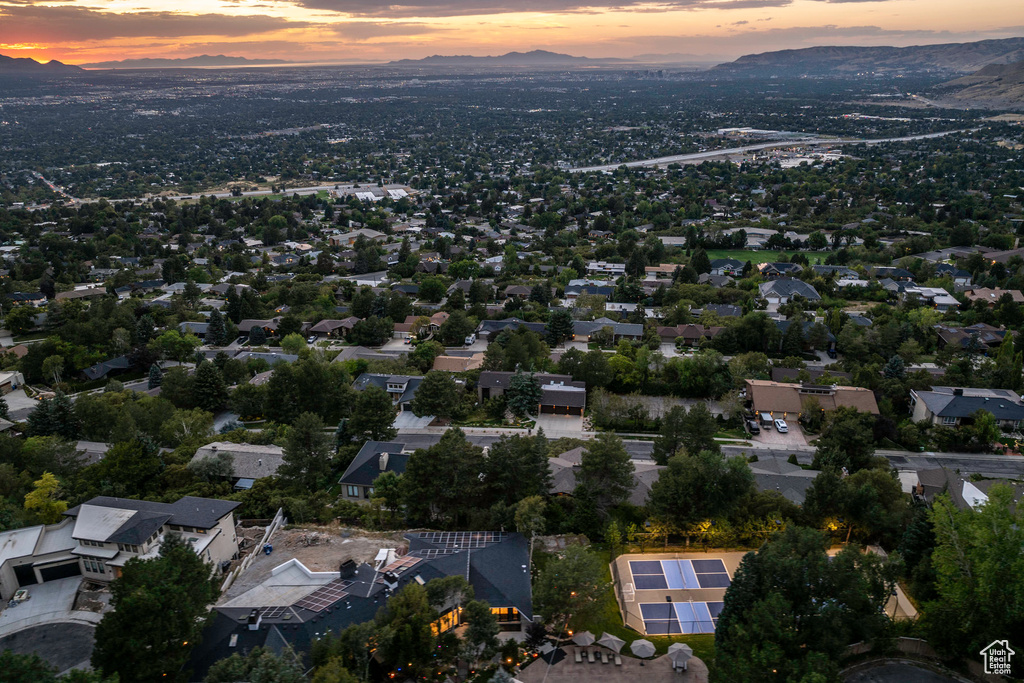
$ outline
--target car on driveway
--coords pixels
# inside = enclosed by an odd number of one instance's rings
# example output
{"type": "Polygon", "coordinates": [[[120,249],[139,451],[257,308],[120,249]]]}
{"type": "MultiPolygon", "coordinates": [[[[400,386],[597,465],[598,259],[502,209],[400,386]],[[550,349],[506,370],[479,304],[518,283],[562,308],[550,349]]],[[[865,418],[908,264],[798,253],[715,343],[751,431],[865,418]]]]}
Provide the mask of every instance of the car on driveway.
{"type": "Polygon", "coordinates": [[[312,335],[306,340],[308,344],[312,344],[316,343],[318,339],[318,335],[312,335]]]}
{"type": "Polygon", "coordinates": [[[751,435],[756,435],[760,434],[761,430],[756,420],[751,419],[746,421],[747,429],[751,435]]]}
{"type": "Polygon", "coordinates": [[[788,433],[788,425],[784,420],[780,419],[775,419],[774,423],[776,430],[780,433],[788,433]]]}

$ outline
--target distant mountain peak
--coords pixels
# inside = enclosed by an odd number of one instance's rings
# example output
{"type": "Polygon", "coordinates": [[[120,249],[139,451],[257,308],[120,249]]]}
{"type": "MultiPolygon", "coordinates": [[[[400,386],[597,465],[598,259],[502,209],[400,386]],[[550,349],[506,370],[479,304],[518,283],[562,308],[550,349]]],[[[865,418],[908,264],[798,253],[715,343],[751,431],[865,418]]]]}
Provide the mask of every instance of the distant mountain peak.
{"type": "Polygon", "coordinates": [[[0,74],[35,75],[50,75],[69,74],[82,72],[81,68],[77,66],[64,64],[56,60],[42,63],[30,58],[15,58],[0,54],[0,74]]]}

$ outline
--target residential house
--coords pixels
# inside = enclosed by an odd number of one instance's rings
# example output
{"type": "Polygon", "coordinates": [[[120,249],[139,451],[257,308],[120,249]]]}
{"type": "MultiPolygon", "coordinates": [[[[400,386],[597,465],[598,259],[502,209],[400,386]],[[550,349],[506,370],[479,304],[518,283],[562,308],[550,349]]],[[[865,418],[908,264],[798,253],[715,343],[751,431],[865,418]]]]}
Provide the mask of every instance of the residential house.
{"type": "Polygon", "coordinates": [[[645,266],[645,277],[649,279],[660,280],[671,279],[676,269],[682,267],[678,264],[662,264],[654,266],[645,266]]]}
{"type": "MultiPolygon", "coordinates": [[[[574,382],[571,376],[543,373],[534,373],[533,378],[541,386],[542,394],[546,391],[552,391],[551,396],[545,396],[540,407],[543,412],[556,412],[556,406],[560,406],[559,399],[568,399],[568,395],[559,395],[552,389],[545,390],[545,386],[552,387],[571,387],[585,389],[585,384],[581,382],[574,382]],[[545,399],[553,402],[544,403],[545,399]]],[[[507,371],[482,371],[477,383],[478,399],[482,401],[503,395],[512,377],[516,373],[507,371]]],[[[580,402],[576,392],[571,392],[576,398],[571,401],[566,400],[565,403],[580,402]]],[[[582,414],[582,405],[579,410],[570,411],[570,414],[582,414]]]]}
{"type": "Polygon", "coordinates": [[[717,276],[729,276],[738,277],[742,276],[745,267],[745,263],[736,259],[724,258],[726,259],[715,259],[710,261],[711,269],[710,274],[717,276]]]}
{"type": "Polygon", "coordinates": [[[869,388],[831,385],[827,386],[808,384],[791,384],[762,380],[746,380],[746,391],[754,412],[764,420],[764,416],[787,419],[800,417],[811,399],[816,401],[820,409],[829,412],[841,407],[851,407],[863,412],[879,414],[874,394],[869,388]]]}
{"type": "Polygon", "coordinates": [[[0,371],[0,395],[5,395],[17,389],[25,384],[24,378],[21,372],[16,370],[0,371]]]}
{"type": "Polygon", "coordinates": [[[771,263],[763,263],[758,265],[758,269],[763,277],[767,279],[773,279],[798,275],[802,272],[802,266],[794,263],[788,263],[775,262],[771,263]]]}
{"type": "Polygon", "coordinates": [[[488,341],[493,341],[499,333],[507,329],[514,330],[522,327],[539,334],[542,336],[546,334],[546,324],[537,322],[527,322],[517,318],[508,318],[501,320],[483,320],[477,328],[477,336],[488,341]]]}
{"type": "Polygon", "coordinates": [[[373,483],[382,474],[389,471],[399,475],[404,473],[409,456],[403,443],[370,441],[365,442],[339,480],[342,496],[347,500],[362,502],[368,500],[374,492],[373,483]]]}
{"type": "Polygon", "coordinates": [[[322,320],[308,328],[308,333],[331,338],[344,338],[349,334],[354,326],[354,325],[361,320],[353,315],[343,319],[328,319],[322,320]]]}
{"type": "Polygon", "coordinates": [[[455,373],[467,372],[482,367],[485,355],[482,351],[468,356],[442,355],[435,357],[432,369],[434,370],[455,373]]]}
{"type": "Polygon", "coordinates": [[[0,597],[7,601],[18,588],[54,580],[78,576],[105,583],[119,577],[124,564],[133,557],[152,558],[157,556],[166,534],[171,531],[181,534],[196,553],[218,570],[222,563],[236,557],[238,551],[233,512],[241,503],[205,498],[185,497],[172,504],[108,497],[97,497],[66,511],[60,523],[20,529],[0,534],[0,597]]]}
{"type": "Polygon", "coordinates": [[[586,295],[597,295],[604,296],[608,301],[614,296],[614,286],[607,281],[598,280],[576,279],[569,282],[564,289],[564,299],[568,302],[575,301],[579,296],[586,295]]]}
{"type": "Polygon", "coordinates": [[[617,277],[625,274],[625,263],[614,263],[602,261],[588,262],[587,268],[588,274],[603,275],[607,275],[617,277]]]}
{"type": "Polygon", "coordinates": [[[946,263],[938,263],[935,268],[935,277],[949,277],[953,279],[954,285],[958,287],[969,286],[973,283],[971,273],[967,271],[946,263]]]}
{"type": "Polygon", "coordinates": [[[378,231],[366,228],[361,228],[353,231],[336,235],[332,235],[329,239],[331,246],[350,246],[354,244],[360,236],[375,242],[383,242],[387,240],[387,234],[378,231]]]}
{"type": "MultiPolygon", "coordinates": [[[[548,491],[553,495],[557,496],[574,495],[577,483],[577,476],[581,466],[583,454],[585,447],[578,447],[549,458],[549,465],[551,473],[551,485],[548,491]]],[[[626,502],[636,506],[645,506],[653,484],[659,479],[662,470],[667,468],[652,461],[634,461],[633,485],[626,502]]]]}
{"type": "Polygon", "coordinates": [[[573,339],[577,341],[589,341],[593,335],[601,331],[605,328],[610,328],[613,342],[617,342],[622,339],[637,340],[641,339],[643,335],[643,324],[616,322],[606,317],[602,317],[592,321],[573,321],[573,339]]]}
{"type": "Polygon", "coordinates": [[[399,411],[411,411],[411,403],[419,386],[423,380],[423,376],[391,375],[368,373],[363,373],[353,382],[353,388],[360,392],[371,386],[375,386],[385,391],[399,411]]]}
{"type": "MultiPolygon", "coordinates": [[[[191,657],[192,681],[203,681],[211,665],[237,652],[250,652],[254,647],[291,648],[306,658],[314,640],[326,633],[339,633],[348,626],[372,620],[388,598],[412,582],[424,584],[436,578],[459,576],[466,578],[473,590],[475,598],[487,602],[502,631],[522,631],[533,619],[528,540],[517,533],[493,531],[443,532],[424,531],[405,534],[409,552],[399,556],[392,550],[382,549],[376,564],[358,564],[351,560],[342,564],[338,571],[312,572],[294,558],[274,568],[265,579],[246,592],[216,606],[213,615],[191,657]]],[[[454,601],[443,606],[432,628],[444,634],[461,626],[460,605],[454,601]]]]}
{"type": "Polygon", "coordinates": [[[725,327],[715,326],[706,326],[698,324],[683,324],[675,326],[658,326],[657,331],[662,343],[680,344],[693,347],[699,346],[703,341],[712,339],[723,331],[725,327]]]}
{"type": "Polygon", "coordinates": [[[1018,394],[1008,389],[992,389],[933,386],[931,391],[911,390],[910,394],[911,412],[915,422],[924,420],[936,425],[955,427],[972,423],[974,414],[979,410],[985,410],[993,415],[1000,427],[1009,430],[1017,430],[1024,419],[1024,407],[1018,394]]]}
{"type": "Polygon", "coordinates": [[[268,336],[275,336],[282,317],[277,317],[270,319],[244,319],[238,324],[237,328],[240,334],[248,336],[252,329],[256,327],[261,327],[268,336]]]}
{"type": "Polygon", "coordinates": [[[916,499],[931,503],[936,495],[944,492],[948,494],[954,505],[960,510],[977,509],[988,500],[988,493],[995,484],[1009,486],[1014,492],[1013,500],[1018,503],[1024,495],[1024,487],[1019,482],[1003,479],[985,479],[974,481],[961,475],[956,471],[943,467],[938,468],[920,469],[913,472],[911,492],[916,499]]]}
{"type": "Polygon", "coordinates": [[[82,374],[87,381],[92,381],[105,378],[109,373],[128,370],[131,366],[128,356],[121,356],[95,364],[82,370],[82,374]]]}
{"type": "Polygon", "coordinates": [[[178,328],[180,334],[185,335],[191,334],[200,339],[205,339],[206,335],[208,331],[209,323],[201,322],[184,321],[179,323],[178,328]]]}
{"type": "Polygon", "coordinates": [[[955,327],[945,324],[937,324],[933,327],[937,332],[940,349],[952,344],[955,348],[967,350],[972,349],[978,352],[986,353],[996,348],[1002,343],[1007,332],[1003,327],[998,328],[984,323],[977,323],[966,327],[955,327]]]}
{"type": "Polygon", "coordinates": [[[228,478],[235,491],[251,489],[257,479],[276,475],[278,469],[283,463],[283,448],[279,446],[226,442],[215,442],[199,447],[190,462],[190,465],[207,458],[213,458],[224,453],[231,454],[231,472],[228,478]]]}
{"type": "Polygon", "coordinates": [[[798,465],[789,462],[784,457],[761,457],[756,461],[748,464],[754,476],[755,483],[760,491],[767,492],[773,491],[780,494],[792,503],[802,506],[805,500],[807,490],[820,472],[816,470],[806,470],[798,465]]]}
{"type": "MultiPolygon", "coordinates": [[[[897,297],[902,301],[910,297],[915,297],[923,304],[930,305],[940,312],[959,309],[959,301],[944,289],[938,288],[915,286],[905,286],[897,282],[897,297]]],[[[887,283],[893,283],[890,279],[887,283]]],[[[889,289],[892,285],[885,287],[889,289]]]]}
{"type": "Polygon", "coordinates": [[[730,276],[707,273],[703,273],[698,276],[698,284],[705,285],[709,285],[715,288],[720,288],[728,286],[735,282],[734,278],[730,276]]]}
{"type": "Polygon", "coordinates": [[[976,288],[964,291],[964,295],[971,303],[982,301],[991,307],[995,306],[1004,295],[1009,295],[1014,303],[1018,305],[1024,304],[1024,293],[1018,290],[1005,290],[998,288],[976,288]]]}
{"type": "Polygon", "coordinates": [[[872,269],[870,274],[874,278],[879,280],[884,279],[890,279],[896,281],[909,282],[914,281],[915,277],[911,272],[905,269],[897,267],[883,267],[879,266],[872,269]]]}
{"type": "Polygon", "coordinates": [[[855,280],[861,277],[855,270],[844,266],[830,265],[812,265],[812,271],[816,274],[825,277],[833,277],[837,280],[855,280]]]}
{"type": "Polygon", "coordinates": [[[852,374],[835,370],[818,368],[807,368],[801,369],[777,367],[773,366],[771,370],[771,379],[775,382],[801,382],[803,376],[810,384],[823,384],[819,380],[822,376],[827,375],[835,379],[852,380],[852,374]]]}
{"type": "Polygon", "coordinates": [[[86,286],[69,291],[56,293],[55,299],[59,301],[70,300],[76,299],[81,300],[99,298],[108,294],[104,286],[96,287],[86,286]]]}
{"type": "Polygon", "coordinates": [[[12,292],[6,295],[15,306],[22,305],[26,305],[38,308],[46,305],[47,301],[45,295],[40,292],[12,292]]]}
{"type": "Polygon", "coordinates": [[[759,294],[770,304],[786,304],[798,296],[808,301],[820,301],[821,297],[813,286],[800,280],[787,277],[777,279],[759,283],[759,294]]]}

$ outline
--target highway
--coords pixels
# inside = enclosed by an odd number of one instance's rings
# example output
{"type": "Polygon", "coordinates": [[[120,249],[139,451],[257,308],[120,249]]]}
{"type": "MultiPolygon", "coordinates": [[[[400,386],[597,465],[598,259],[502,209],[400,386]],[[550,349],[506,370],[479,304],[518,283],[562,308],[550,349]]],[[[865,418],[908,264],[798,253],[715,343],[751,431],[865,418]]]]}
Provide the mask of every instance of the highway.
{"type": "Polygon", "coordinates": [[[798,146],[823,146],[828,147],[849,144],[877,144],[893,142],[902,142],[935,138],[957,133],[967,132],[965,129],[893,138],[869,139],[850,138],[826,139],[811,136],[784,141],[761,143],[732,148],[725,148],[695,153],[670,156],[606,165],[572,168],[568,172],[599,172],[612,171],[623,166],[631,168],[636,167],[655,167],[675,163],[703,160],[770,149],[798,146]]]}

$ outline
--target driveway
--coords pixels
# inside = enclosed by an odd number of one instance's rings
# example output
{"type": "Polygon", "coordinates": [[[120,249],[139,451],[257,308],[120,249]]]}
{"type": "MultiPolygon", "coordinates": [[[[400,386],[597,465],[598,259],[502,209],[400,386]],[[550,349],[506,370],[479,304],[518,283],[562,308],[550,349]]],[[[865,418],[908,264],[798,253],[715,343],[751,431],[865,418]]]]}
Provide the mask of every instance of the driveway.
{"type": "Polygon", "coordinates": [[[572,438],[583,438],[584,424],[584,418],[580,416],[559,415],[549,414],[540,414],[535,418],[536,422],[536,429],[543,429],[546,437],[550,439],[567,437],[572,438]]]}
{"type": "Polygon", "coordinates": [[[405,344],[405,341],[401,339],[391,339],[382,346],[380,350],[383,351],[390,351],[394,352],[396,351],[408,353],[412,348],[411,344],[405,344]]]}
{"type": "Polygon", "coordinates": [[[788,433],[784,434],[780,433],[773,427],[769,430],[762,427],[760,435],[750,438],[753,442],[767,446],[784,448],[789,447],[803,447],[807,445],[806,439],[798,422],[794,420],[786,420],[788,428],[788,433]]]}
{"type": "Polygon", "coordinates": [[[75,577],[47,582],[26,587],[32,597],[14,607],[5,607],[0,613],[0,638],[25,628],[55,622],[68,622],[97,623],[102,615],[90,611],[73,609],[76,593],[82,581],[81,577],[75,577]]]}
{"type": "Polygon", "coordinates": [[[404,429],[423,429],[430,426],[430,424],[435,418],[432,416],[417,417],[412,411],[402,411],[397,414],[394,423],[394,427],[400,431],[404,429]]]}
{"type": "Polygon", "coordinates": [[[94,646],[94,626],[90,624],[49,623],[44,625],[34,626],[0,638],[0,651],[10,650],[17,654],[36,654],[61,673],[74,668],[89,669],[91,656],[94,646]]]}

